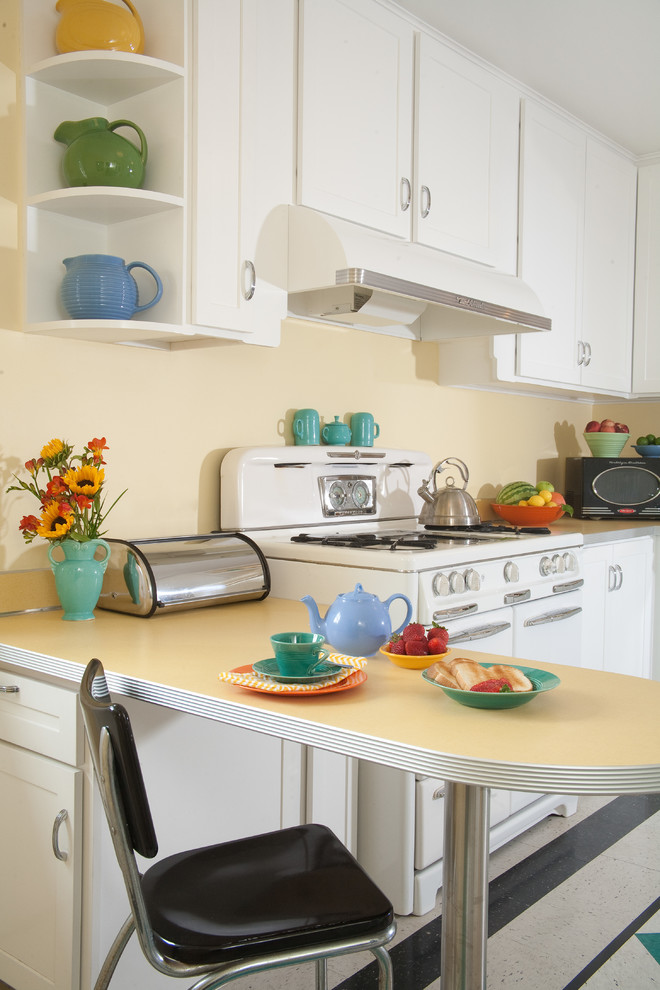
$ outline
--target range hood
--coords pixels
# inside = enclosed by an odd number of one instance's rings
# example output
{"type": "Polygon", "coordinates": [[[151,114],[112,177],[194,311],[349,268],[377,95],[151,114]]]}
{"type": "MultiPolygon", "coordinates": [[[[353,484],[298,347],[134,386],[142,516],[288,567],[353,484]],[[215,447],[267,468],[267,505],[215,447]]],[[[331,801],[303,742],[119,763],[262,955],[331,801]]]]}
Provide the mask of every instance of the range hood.
{"type": "Polygon", "coordinates": [[[520,279],[447,254],[298,206],[288,206],[288,309],[291,316],[395,334],[423,340],[551,330],[551,321],[544,314],[537,295],[520,279]]]}

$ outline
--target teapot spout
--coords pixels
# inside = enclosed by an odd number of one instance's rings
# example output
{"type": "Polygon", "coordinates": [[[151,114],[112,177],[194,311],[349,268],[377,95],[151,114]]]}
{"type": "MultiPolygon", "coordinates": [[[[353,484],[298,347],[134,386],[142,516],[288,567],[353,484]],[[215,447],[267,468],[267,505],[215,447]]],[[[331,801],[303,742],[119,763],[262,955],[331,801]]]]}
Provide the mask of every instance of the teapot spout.
{"type": "Polygon", "coordinates": [[[428,487],[429,481],[424,480],[419,488],[418,487],[417,493],[426,503],[430,504],[434,504],[434,499],[430,493],[428,487]]]}
{"type": "Polygon", "coordinates": [[[307,595],[300,600],[307,606],[309,616],[310,628],[311,632],[317,634],[325,636],[325,621],[321,619],[317,604],[311,596],[307,595]]]}

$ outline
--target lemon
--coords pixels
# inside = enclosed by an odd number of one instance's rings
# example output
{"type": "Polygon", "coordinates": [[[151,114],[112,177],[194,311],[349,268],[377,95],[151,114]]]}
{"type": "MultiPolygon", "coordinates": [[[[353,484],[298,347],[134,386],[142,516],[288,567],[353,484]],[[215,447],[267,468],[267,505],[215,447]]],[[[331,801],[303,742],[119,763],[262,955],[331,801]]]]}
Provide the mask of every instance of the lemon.
{"type": "Polygon", "coordinates": [[[547,489],[543,489],[538,492],[539,497],[543,499],[544,503],[548,503],[552,500],[553,496],[553,492],[547,489]]]}
{"type": "Polygon", "coordinates": [[[520,500],[518,503],[519,506],[527,506],[528,504],[529,503],[525,500],[520,500]]]}
{"type": "Polygon", "coordinates": [[[528,505],[531,506],[540,507],[545,506],[546,502],[544,498],[540,495],[531,496],[528,500],[528,505]]]}

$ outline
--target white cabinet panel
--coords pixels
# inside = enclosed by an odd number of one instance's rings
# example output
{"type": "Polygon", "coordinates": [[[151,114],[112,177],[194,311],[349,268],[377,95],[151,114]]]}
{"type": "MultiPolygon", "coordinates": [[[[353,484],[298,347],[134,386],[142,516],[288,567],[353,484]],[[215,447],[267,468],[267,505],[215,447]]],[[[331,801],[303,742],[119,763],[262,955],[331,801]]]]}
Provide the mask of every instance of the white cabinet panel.
{"type": "Polygon", "coordinates": [[[584,608],[582,642],[583,666],[642,677],[651,676],[651,653],[653,614],[653,541],[650,536],[637,539],[616,541],[612,543],[584,547],[584,608]]]}
{"type": "Polygon", "coordinates": [[[640,167],[638,178],[637,246],[635,292],[635,315],[633,357],[633,390],[635,394],[656,396],[660,394],[660,287],[657,274],[660,269],[660,164],[640,167]]]}
{"type": "Polygon", "coordinates": [[[409,237],[410,220],[404,204],[412,182],[413,30],[407,22],[371,0],[302,0],[300,7],[299,132],[298,203],[403,237],[409,237]]]}
{"type": "Polygon", "coordinates": [[[519,95],[514,88],[468,59],[428,36],[421,33],[418,38],[417,67],[416,167],[413,240],[474,260],[513,274],[517,271],[519,95]]]}

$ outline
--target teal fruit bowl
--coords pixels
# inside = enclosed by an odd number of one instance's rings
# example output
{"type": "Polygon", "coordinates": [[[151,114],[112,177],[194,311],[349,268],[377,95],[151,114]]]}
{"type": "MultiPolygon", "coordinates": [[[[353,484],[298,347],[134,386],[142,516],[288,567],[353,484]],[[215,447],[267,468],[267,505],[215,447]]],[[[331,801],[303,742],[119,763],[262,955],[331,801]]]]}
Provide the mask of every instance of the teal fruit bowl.
{"type": "Polygon", "coordinates": [[[642,457],[660,457],[660,445],[632,445],[636,452],[642,457]]]}
{"type": "Polygon", "coordinates": [[[592,455],[598,457],[618,457],[629,438],[631,434],[617,433],[605,433],[594,432],[583,434],[586,442],[590,449],[592,455]]]}

